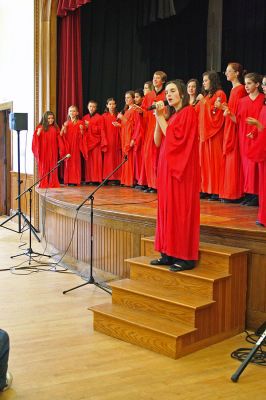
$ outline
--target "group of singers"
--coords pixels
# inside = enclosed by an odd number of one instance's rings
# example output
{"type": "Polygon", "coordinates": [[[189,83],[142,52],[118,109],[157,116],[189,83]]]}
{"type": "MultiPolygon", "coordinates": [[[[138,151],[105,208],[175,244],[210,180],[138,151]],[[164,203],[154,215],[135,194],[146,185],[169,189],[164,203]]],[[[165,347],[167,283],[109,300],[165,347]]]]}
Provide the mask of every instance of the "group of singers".
{"type": "MultiPolygon", "coordinates": [[[[166,72],[156,71],[153,76],[153,81],[144,83],[144,89],[130,90],[125,93],[125,106],[122,112],[117,112],[115,98],[107,98],[105,111],[101,116],[97,111],[97,103],[94,99],[88,102],[88,113],[81,119],[78,108],[74,105],[69,107],[67,119],[60,130],[56,124],[54,114],[47,110],[34,133],[32,148],[36,158],[40,177],[46,174],[58,161],[58,153],[63,157],[68,154],[72,155],[64,161],[64,184],[78,185],[83,181],[90,184],[97,184],[109,175],[122,161],[125,155],[127,160],[109,179],[109,183],[138,188],[147,192],[158,192],[158,212],[155,247],[162,253],[161,258],[152,261],[153,265],[168,264],[173,272],[193,268],[198,257],[199,227],[199,199],[204,198],[213,201],[231,202],[251,206],[259,205],[258,224],[266,226],[266,78],[257,73],[246,73],[238,62],[228,63],[225,74],[232,87],[228,101],[220,83],[219,76],[215,71],[203,72],[202,90],[197,79],[191,79],[185,84],[181,79],[168,82],[166,72]]],[[[60,187],[56,170],[40,182],[40,188],[60,187]]]]}

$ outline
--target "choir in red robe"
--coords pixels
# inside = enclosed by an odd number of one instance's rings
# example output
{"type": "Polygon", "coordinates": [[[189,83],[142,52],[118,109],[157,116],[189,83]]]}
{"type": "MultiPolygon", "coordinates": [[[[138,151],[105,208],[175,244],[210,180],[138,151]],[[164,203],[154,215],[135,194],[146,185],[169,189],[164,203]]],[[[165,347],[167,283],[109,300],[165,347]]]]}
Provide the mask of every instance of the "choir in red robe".
{"type": "Polygon", "coordinates": [[[232,81],[234,78],[236,85],[231,90],[228,105],[226,108],[225,117],[224,135],[223,144],[223,155],[221,167],[221,180],[219,193],[219,197],[230,201],[239,199],[243,196],[244,190],[244,181],[242,165],[239,146],[239,140],[236,121],[232,121],[231,114],[235,115],[237,111],[239,100],[243,97],[247,95],[244,85],[240,84],[237,78],[237,74],[241,68],[240,64],[236,63],[228,64],[227,71],[227,79],[232,81]]]}
{"type": "Polygon", "coordinates": [[[199,111],[199,124],[200,146],[201,183],[201,191],[212,195],[212,199],[216,200],[218,197],[220,186],[222,155],[223,136],[224,128],[224,120],[223,111],[216,106],[216,101],[220,103],[226,102],[226,95],[222,90],[214,88],[213,93],[211,90],[214,85],[214,82],[218,82],[218,76],[215,72],[211,71],[203,74],[203,85],[206,92],[205,96],[200,100],[196,107],[199,111]]]}
{"type": "Polygon", "coordinates": [[[88,108],[90,112],[83,117],[84,122],[86,127],[85,134],[86,144],[88,151],[88,156],[85,162],[85,182],[101,182],[103,178],[103,158],[102,153],[107,151],[107,143],[104,130],[103,123],[103,117],[96,112],[97,107],[97,103],[91,100],[88,104],[88,108]]]}
{"type": "Polygon", "coordinates": [[[266,76],[264,76],[263,81],[263,88],[265,96],[264,104],[260,112],[258,119],[259,123],[259,127],[255,131],[251,131],[252,136],[248,145],[247,156],[250,160],[257,162],[259,166],[259,204],[258,219],[257,223],[260,225],[266,226],[266,102],[266,76]],[[254,138],[252,141],[253,136],[254,138]]]}
{"type": "Polygon", "coordinates": [[[258,91],[258,86],[254,86],[255,82],[250,78],[248,76],[253,74],[249,74],[245,76],[246,89],[250,90],[250,88],[246,85],[251,85],[251,90],[255,89],[253,91],[248,93],[249,95],[241,99],[238,106],[237,113],[237,118],[240,148],[244,177],[244,192],[250,194],[258,194],[258,181],[259,183],[258,167],[257,163],[253,161],[248,158],[246,153],[247,149],[246,148],[249,142],[247,135],[250,131],[250,127],[246,122],[247,117],[252,117],[257,119],[261,110],[264,100],[264,95],[258,91]]]}
{"type": "Polygon", "coordinates": [[[64,184],[70,184],[79,185],[81,182],[81,151],[85,159],[87,157],[85,144],[83,134],[84,136],[84,125],[82,120],[78,119],[78,110],[76,106],[70,106],[68,116],[69,114],[68,120],[64,124],[61,131],[62,135],[60,138],[60,153],[64,156],[69,153],[71,157],[65,160],[64,167],[64,184]]]}
{"type": "MultiPolygon", "coordinates": [[[[181,260],[191,262],[198,259],[200,215],[199,193],[200,185],[199,144],[198,133],[197,114],[192,106],[188,105],[173,114],[168,122],[165,135],[161,135],[162,139],[158,165],[158,212],[156,229],[155,248],[163,254],[160,259],[150,262],[154,265],[167,264],[174,264],[170,269],[174,271],[185,269],[190,269],[189,264],[183,264],[181,260]]],[[[177,87],[181,97],[186,92],[186,86],[178,81],[168,82],[166,87],[167,99],[170,105],[173,105],[174,99],[174,92],[177,87]]],[[[178,105],[185,101],[179,99],[178,105]]],[[[187,105],[189,100],[187,95],[187,105]]]]}
{"type": "MultiPolygon", "coordinates": [[[[104,156],[103,161],[103,176],[104,180],[122,161],[121,147],[120,127],[115,125],[116,120],[117,122],[116,104],[114,99],[107,99],[107,105],[108,111],[103,114],[103,127],[106,140],[107,144],[106,152],[103,153],[104,156]]],[[[120,181],[121,173],[121,169],[118,169],[108,180],[120,181]]]]}
{"type": "Polygon", "coordinates": [[[39,178],[44,177],[40,182],[39,185],[40,188],[51,188],[60,187],[58,176],[58,170],[56,169],[50,174],[45,177],[44,176],[57,165],[58,157],[59,154],[58,139],[60,132],[59,128],[55,122],[55,115],[50,111],[44,112],[44,114],[40,123],[36,128],[34,132],[32,144],[32,150],[37,162],[38,172],[39,178]]]}

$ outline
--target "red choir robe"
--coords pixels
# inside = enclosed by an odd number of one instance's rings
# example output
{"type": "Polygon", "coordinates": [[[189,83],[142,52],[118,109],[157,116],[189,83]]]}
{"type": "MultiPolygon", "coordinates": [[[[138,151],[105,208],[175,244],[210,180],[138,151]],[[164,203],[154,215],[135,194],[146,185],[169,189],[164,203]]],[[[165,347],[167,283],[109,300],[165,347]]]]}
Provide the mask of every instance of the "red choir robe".
{"type": "Polygon", "coordinates": [[[144,149],[143,145],[144,141],[144,130],[143,115],[137,112],[136,111],[135,118],[135,126],[133,135],[134,145],[133,149],[134,155],[133,153],[134,161],[134,180],[139,183],[140,178],[141,174],[142,165],[144,157],[144,149]]]}
{"type": "Polygon", "coordinates": [[[171,116],[169,120],[166,132],[166,137],[162,136],[162,141],[158,164],[158,206],[155,245],[156,250],[167,255],[185,260],[197,260],[198,256],[200,223],[200,201],[199,197],[200,183],[199,148],[198,128],[198,124],[196,112],[192,106],[188,106],[171,116]]]}
{"type": "Polygon", "coordinates": [[[154,140],[154,132],[156,124],[155,117],[152,110],[148,111],[148,109],[154,102],[163,101],[165,100],[165,90],[163,89],[157,93],[153,90],[145,95],[142,103],[142,107],[144,111],[144,140],[143,147],[144,159],[143,159],[141,175],[139,181],[139,183],[143,185],[146,184],[151,188],[157,188],[157,166],[158,162],[159,150],[155,145],[154,140]]]}
{"type": "Polygon", "coordinates": [[[105,136],[103,125],[103,119],[101,115],[96,113],[92,116],[89,114],[87,114],[83,117],[83,121],[88,121],[89,123],[88,127],[85,131],[86,144],[88,149],[88,157],[85,163],[85,182],[101,182],[103,178],[103,157],[102,153],[107,151],[107,142],[105,136]]]}
{"type": "MultiPolygon", "coordinates": [[[[43,129],[42,125],[38,125],[34,132],[32,144],[32,150],[37,162],[38,171],[39,179],[45,175],[53,168],[57,165],[58,158],[59,152],[58,139],[60,132],[59,128],[53,125],[49,126],[47,132],[43,129]],[[42,130],[39,136],[37,134],[38,128],[42,128],[42,130]]],[[[39,188],[50,188],[61,187],[58,179],[58,171],[56,168],[52,173],[40,181],[39,188]]]]}
{"type": "Polygon", "coordinates": [[[121,138],[122,154],[123,156],[127,155],[128,159],[121,167],[121,184],[124,184],[126,186],[133,186],[135,182],[134,181],[134,160],[133,147],[129,146],[133,138],[135,128],[137,111],[130,108],[124,113],[124,118],[121,122],[121,138]]]}
{"type": "Polygon", "coordinates": [[[247,157],[246,151],[249,144],[249,138],[247,138],[247,134],[251,131],[250,126],[246,122],[247,117],[252,117],[258,119],[259,114],[263,105],[264,100],[264,96],[261,92],[253,101],[248,95],[240,100],[238,105],[236,117],[237,117],[240,151],[242,162],[244,177],[244,192],[251,194],[258,194],[259,176],[258,168],[258,164],[247,157]]]}
{"type": "MultiPolygon", "coordinates": [[[[223,146],[223,155],[221,169],[221,179],[219,195],[220,198],[231,199],[237,199],[241,198],[244,192],[244,180],[241,156],[240,157],[239,141],[237,129],[237,124],[233,121],[228,114],[225,118],[223,146]]],[[[231,114],[236,114],[239,101],[241,98],[247,95],[244,85],[240,85],[231,89],[228,105],[231,114]]]]}
{"type": "MultiPolygon", "coordinates": [[[[258,119],[265,128],[261,131],[257,131],[254,139],[249,139],[249,143],[247,149],[247,157],[254,162],[257,162],[259,167],[259,202],[258,221],[266,226],[266,105],[264,104],[260,112],[258,119]]],[[[252,131],[251,126],[250,129],[252,131]]]]}
{"type": "MultiPolygon", "coordinates": [[[[120,128],[115,126],[111,123],[117,121],[116,115],[107,112],[102,115],[103,119],[103,127],[107,143],[107,147],[106,152],[103,153],[103,177],[104,179],[121,163],[122,159],[121,147],[120,128]]],[[[120,180],[121,174],[121,167],[108,179],[113,180],[120,180]]]]}
{"type": "Polygon", "coordinates": [[[217,90],[212,97],[206,96],[197,105],[199,113],[199,124],[200,146],[201,183],[201,191],[205,193],[214,194],[219,194],[221,173],[222,153],[224,121],[223,111],[215,108],[214,104],[218,97],[220,99],[221,103],[226,102],[226,94],[221,90],[217,90]]]}
{"type": "Polygon", "coordinates": [[[66,132],[61,136],[59,136],[59,142],[60,154],[62,157],[70,153],[71,157],[65,160],[64,165],[64,184],[75,184],[79,185],[81,182],[81,151],[86,159],[87,156],[86,151],[86,145],[84,141],[84,125],[82,120],[78,120],[74,123],[70,120],[67,121],[66,132]]]}

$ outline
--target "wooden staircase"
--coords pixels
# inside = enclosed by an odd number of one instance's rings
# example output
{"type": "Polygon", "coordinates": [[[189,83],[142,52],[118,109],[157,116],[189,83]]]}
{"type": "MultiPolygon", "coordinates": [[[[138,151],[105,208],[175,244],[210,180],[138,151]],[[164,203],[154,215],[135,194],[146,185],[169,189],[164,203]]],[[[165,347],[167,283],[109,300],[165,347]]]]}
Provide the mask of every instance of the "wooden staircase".
{"type": "Polygon", "coordinates": [[[247,254],[249,250],[205,243],[200,243],[200,258],[196,268],[192,270],[176,273],[169,271],[165,265],[160,267],[149,265],[151,260],[159,256],[154,250],[154,238],[142,238],[142,256],[126,260],[130,266],[130,279],[125,279],[111,283],[112,291],[112,304],[103,304],[90,308],[94,313],[94,329],[108,335],[146,348],[173,358],[178,358],[184,355],[235,335],[245,329],[246,290],[247,284],[247,254]]]}

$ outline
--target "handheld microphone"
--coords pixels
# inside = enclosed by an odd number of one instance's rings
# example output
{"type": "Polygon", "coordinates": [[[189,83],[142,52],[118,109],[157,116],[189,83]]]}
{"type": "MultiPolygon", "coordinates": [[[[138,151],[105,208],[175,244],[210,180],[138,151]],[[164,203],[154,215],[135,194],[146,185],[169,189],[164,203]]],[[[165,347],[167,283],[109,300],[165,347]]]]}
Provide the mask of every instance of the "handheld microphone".
{"type": "MultiPolygon", "coordinates": [[[[148,111],[153,110],[157,109],[156,108],[156,104],[157,103],[153,104],[149,107],[147,109],[148,111]]],[[[166,100],[163,101],[164,105],[168,105],[168,101],[166,100]]]]}
{"type": "Polygon", "coordinates": [[[59,164],[66,159],[67,159],[71,157],[71,154],[68,154],[65,156],[56,163],[59,164]]]}
{"type": "MultiPolygon", "coordinates": [[[[215,115],[217,111],[217,107],[214,107],[213,112],[212,110],[212,114],[214,114],[215,115]]],[[[221,102],[221,97],[217,97],[217,100],[215,101],[221,102]]]]}

